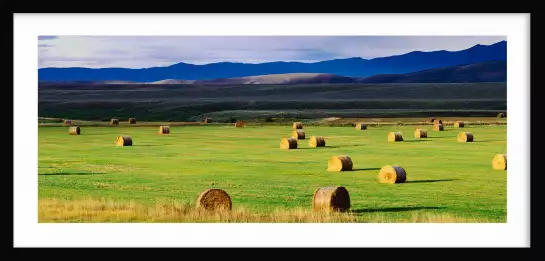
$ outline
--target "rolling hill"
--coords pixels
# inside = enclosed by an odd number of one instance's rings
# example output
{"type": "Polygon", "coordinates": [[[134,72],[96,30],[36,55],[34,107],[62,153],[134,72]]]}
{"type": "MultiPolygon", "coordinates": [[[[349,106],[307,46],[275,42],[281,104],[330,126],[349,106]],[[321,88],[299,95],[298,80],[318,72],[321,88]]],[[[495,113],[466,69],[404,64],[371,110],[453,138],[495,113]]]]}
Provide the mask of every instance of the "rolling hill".
{"type": "Polygon", "coordinates": [[[273,62],[256,64],[223,62],[201,65],[190,64],[181,62],[167,67],[157,67],[137,69],[117,68],[106,68],[96,69],[75,67],[69,68],[40,68],[38,72],[40,81],[115,81],[148,82],[162,81],[166,79],[190,81],[197,80],[235,78],[275,74],[305,73],[335,75],[339,77],[327,76],[318,76],[319,79],[331,77],[336,80],[343,80],[340,77],[367,77],[375,75],[394,74],[403,74],[432,69],[491,61],[507,61],[507,41],[502,41],[491,45],[476,45],[465,50],[451,52],[445,51],[422,52],[416,51],[400,55],[370,59],[363,59],[358,57],[332,60],[311,63],[291,62],[273,62]]]}
{"type": "Polygon", "coordinates": [[[426,70],[405,74],[392,74],[378,75],[367,77],[347,77],[330,74],[304,73],[278,74],[231,78],[224,78],[208,80],[198,80],[194,81],[182,80],[166,80],[154,82],[151,84],[185,84],[208,85],[269,84],[316,84],[327,83],[331,84],[342,83],[453,83],[476,82],[505,82],[507,74],[507,63],[504,61],[492,61],[486,62],[426,70]]]}
{"type": "Polygon", "coordinates": [[[404,74],[377,75],[360,79],[355,82],[368,83],[453,83],[476,82],[506,82],[507,74],[507,62],[503,61],[492,61],[490,62],[486,62],[464,65],[442,68],[426,70],[412,73],[404,74]]]}

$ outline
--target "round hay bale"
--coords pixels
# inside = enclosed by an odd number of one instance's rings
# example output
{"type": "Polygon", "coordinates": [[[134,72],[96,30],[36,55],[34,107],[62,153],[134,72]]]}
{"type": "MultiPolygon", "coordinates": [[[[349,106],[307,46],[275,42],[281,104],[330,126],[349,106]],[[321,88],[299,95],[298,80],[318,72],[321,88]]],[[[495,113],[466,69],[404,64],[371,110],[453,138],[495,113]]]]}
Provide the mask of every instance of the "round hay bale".
{"type": "Polygon", "coordinates": [[[326,144],[325,139],[323,136],[311,136],[309,142],[309,147],[325,147],[326,144]]]}
{"type": "Polygon", "coordinates": [[[206,118],[202,121],[207,124],[212,122],[212,119],[210,118],[206,118]]]}
{"type": "Polygon", "coordinates": [[[302,130],[294,130],[292,133],[292,138],[299,139],[305,139],[305,132],[302,130]]]}
{"type": "Polygon", "coordinates": [[[110,124],[113,125],[118,125],[119,123],[119,119],[113,118],[110,120],[110,124]]]}
{"type": "Polygon", "coordinates": [[[116,143],[116,145],[121,146],[131,146],[133,145],[132,138],[131,136],[118,136],[116,143]]]}
{"type": "Polygon", "coordinates": [[[403,137],[401,132],[390,132],[388,135],[388,141],[391,142],[403,141],[403,137]]]}
{"type": "Polygon", "coordinates": [[[415,138],[427,138],[427,130],[425,129],[416,129],[414,134],[415,138]]]}
{"type": "Polygon", "coordinates": [[[467,132],[460,132],[457,136],[457,141],[460,142],[473,142],[474,138],[472,134],[473,133],[467,132]]]}
{"type": "Polygon", "coordinates": [[[454,123],[454,127],[461,128],[463,128],[465,125],[463,121],[457,121],[454,123]]]}
{"type": "Polygon", "coordinates": [[[357,123],[355,127],[356,129],[361,130],[365,130],[367,129],[367,125],[364,123],[357,123]]]}
{"type": "Polygon", "coordinates": [[[351,171],[353,168],[353,163],[350,157],[346,155],[343,155],[339,156],[335,156],[331,157],[328,161],[328,171],[351,171]]]}
{"type": "Polygon", "coordinates": [[[208,211],[230,211],[232,208],[232,202],[230,197],[224,190],[220,189],[208,189],[202,192],[201,192],[196,201],[196,209],[202,209],[208,211]]]}
{"type": "Polygon", "coordinates": [[[295,129],[303,129],[303,126],[301,122],[293,122],[292,128],[295,129]]]}
{"type": "Polygon", "coordinates": [[[436,119],[436,117],[429,117],[428,120],[428,122],[433,123],[434,123],[434,122],[436,119]]]}
{"type": "Polygon", "coordinates": [[[129,124],[136,124],[136,119],[134,118],[129,118],[129,124]]]}
{"type": "Polygon", "coordinates": [[[495,170],[506,170],[507,168],[507,154],[497,154],[493,157],[492,164],[492,168],[495,170]]]}
{"type": "Polygon", "coordinates": [[[380,183],[394,184],[397,183],[404,183],[406,180],[406,172],[402,167],[398,166],[392,166],[388,165],[381,168],[381,169],[378,176],[378,179],[380,183]]]}
{"type": "Polygon", "coordinates": [[[501,112],[497,114],[497,118],[504,118],[505,116],[505,114],[501,112]]]}
{"type": "Polygon", "coordinates": [[[345,187],[323,187],[319,188],[315,191],[313,196],[312,207],[314,211],[318,211],[333,212],[331,211],[340,212],[344,212],[350,209],[350,199],[349,194],[345,187]]]}
{"type": "Polygon", "coordinates": [[[70,126],[72,124],[71,120],[64,120],[64,125],[66,125],[70,126]]]}
{"type": "Polygon", "coordinates": [[[235,123],[235,127],[239,128],[237,127],[243,127],[244,126],[244,122],[240,120],[241,121],[236,121],[235,123]]]}
{"type": "Polygon", "coordinates": [[[283,149],[297,149],[298,144],[296,139],[290,137],[290,138],[283,137],[280,143],[280,148],[283,149]]]}
{"type": "Polygon", "coordinates": [[[159,129],[159,134],[170,134],[170,127],[168,126],[160,126],[159,129]]]}
{"type": "Polygon", "coordinates": [[[69,130],[69,135],[80,135],[80,127],[76,126],[72,127],[70,127],[69,130]]]}
{"type": "Polygon", "coordinates": [[[434,124],[432,128],[433,131],[444,131],[444,129],[443,124],[434,124]]]}

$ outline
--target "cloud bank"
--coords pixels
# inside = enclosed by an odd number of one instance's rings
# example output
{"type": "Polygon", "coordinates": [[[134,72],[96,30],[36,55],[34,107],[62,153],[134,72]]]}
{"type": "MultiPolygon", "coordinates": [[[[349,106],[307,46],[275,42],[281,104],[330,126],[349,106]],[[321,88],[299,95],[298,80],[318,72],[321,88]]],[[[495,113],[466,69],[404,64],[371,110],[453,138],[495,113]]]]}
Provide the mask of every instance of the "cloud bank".
{"type": "Polygon", "coordinates": [[[128,68],[146,68],[170,65],[181,62],[195,64],[203,64],[225,62],[258,63],[280,61],[314,62],[326,60],[356,57],[368,59],[387,56],[398,55],[414,51],[436,51],[440,50],[455,51],[466,49],[477,44],[488,45],[507,39],[503,36],[39,36],[38,40],[39,56],[39,68],[52,67],[72,67],[105,68],[119,67],[128,68]]]}

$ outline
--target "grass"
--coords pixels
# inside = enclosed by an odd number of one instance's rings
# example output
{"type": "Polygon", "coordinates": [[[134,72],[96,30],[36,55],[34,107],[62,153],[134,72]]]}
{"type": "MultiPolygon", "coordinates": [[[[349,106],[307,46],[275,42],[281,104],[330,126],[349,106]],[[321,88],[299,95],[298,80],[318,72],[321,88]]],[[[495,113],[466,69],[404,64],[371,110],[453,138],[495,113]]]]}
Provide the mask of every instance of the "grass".
{"type": "Polygon", "coordinates": [[[491,169],[492,156],[506,152],[506,125],[470,125],[462,129],[446,126],[443,132],[431,132],[431,126],[401,126],[385,125],[373,126],[361,132],[350,127],[304,126],[305,136],[318,135],[326,137],[326,148],[309,148],[308,139],[299,141],[299,149],[288,151],[279,149],[280,138],[291,133],[291,126],[249,126],[242,128],[218,125],[204,126],[173,126],[169,136],[158,136],[158,128],[149,126],[127,127],[84,127],[78,136],[68,135],[68,127],[39,127],[39,222],[298,222],[506,222],[506,172],[491,169]],[[314,190],[324,186],[345,186],[350,194],[352,212],[337,217],[321,216],[310,211],[314,190]],[[208,188],[220,188],[226,190],[232,198],[234,210],[232,214],[204,216],[191,209],[198,194],[208,188]],[[377,183],[377,176],[381,166],[398,164],[407,170],[407,183],[391,185],[377,183]],[[349,155],[354,163],[354,172],[326,172],[328,158],[335,155],[349,155]],[[460,130],[474,133],[475,143],[458,143],[455,137],[460,130]],[[135,144],[130,147],[116,147],[115,140],[118,135],[131,135],[135,144]],[[387,134],[391,131],[402,131],[406,142],[387,143],[387,134]],[[417,140],[413,138],[414,128],[428,128],[429,139],[417,140]]]}
{"type": "Polygon", "coordinates": [[[62,201],[54,199],[44,199],[39,201],[39,219],[41,223],[53,223],[57,222],[70,223],[77,223],[88,222],[92,223],[107,222],[169,223],[177,222],[206,223],[218,222],[227,223],[352,223],[356,222],[377,223],[410,223],[488,223],[487,219],[473,219],[446,214],[414,212],[409,216],[403,219],[394,219],[386,213],[397,209],[385,209],[386,212],[371,211],[367,212],[359,212],[331,213],[315,212],[302,208],[297,208],[289,210],[279,210],[268,213],[251,212],[240,206],[231,211],[213,212],[208,212],[196,209],[192,205],[182,202],[157,203],[154,207],[138,204],[133,201],[122,202],[104,199],[88,199],[74,201],[62,201]]]}

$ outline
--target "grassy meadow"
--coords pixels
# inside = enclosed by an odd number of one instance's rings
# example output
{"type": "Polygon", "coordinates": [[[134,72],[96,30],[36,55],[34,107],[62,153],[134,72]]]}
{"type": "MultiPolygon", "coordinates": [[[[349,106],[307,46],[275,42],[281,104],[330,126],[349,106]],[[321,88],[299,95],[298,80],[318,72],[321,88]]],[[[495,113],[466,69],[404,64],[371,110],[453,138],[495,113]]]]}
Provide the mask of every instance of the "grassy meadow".
{"type": "Polygon", "coordinates": [[[466,125],[465,129],[446,125],[444,131],[432,131],[432,125],[374,125],[365,130],[357,130],[353,127],[304,125],[306,139],[298,141],[298,150],[280,150],[279,145],[281,138],[291,135],[291,125],[248,125],[243,128],[235,128],[231,125],[213,124],[194,126],[172,125],[170,135],[159,135],[157,126],[148,123],[135,126],[81,126],[81,135],[68,135],[68,126],[39,126],[38,154],[39,222],[506,222],[506,172],[491,169],[492,156],[499,153],[506,153],[506,125],[466,125]],[[350,195],[351,212],[327,215],[311,211],[313,193],[317,188],[327,186],[345,186],[350,195]],[[195,209],[195,201],[200,192],[209,188],[220,188],[230,194],[233,204],[233,211],[226,213],[205,214],[195,209]],[[400,184],[379,184],[377,178],[380,168],[386,165],[399,165],[407,171],[407,182],[400,184]],[[326,171],[328,159],[337,155],[349,155],[354,163],[354,171],[330,172],[326,171]],[[309,136],[325,136],[327,147],[313,148],[308,147],[309,136]],[[476,141],[469,143],[457,143],[456,136],[461,130],[473,133],[476,141]],[[119,147],[114,144],[119,135],[131,135],[134,146],[119,147]],[[405,141],[393,143],[387,142],[387,134],[392,131],[402,131],[405,141]],[[427,128],[429,138],[417,140],[413,137],[415,128],[427,128]]]}

